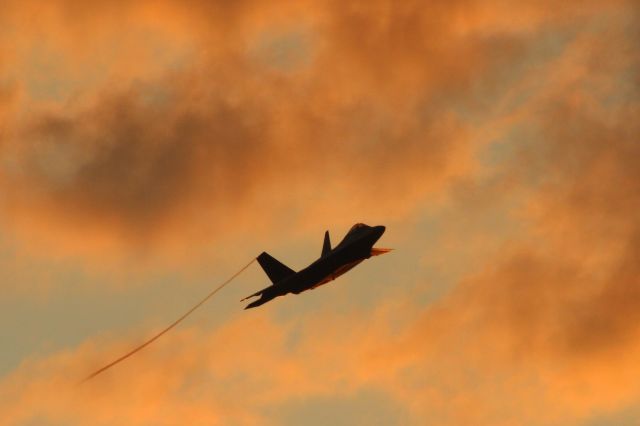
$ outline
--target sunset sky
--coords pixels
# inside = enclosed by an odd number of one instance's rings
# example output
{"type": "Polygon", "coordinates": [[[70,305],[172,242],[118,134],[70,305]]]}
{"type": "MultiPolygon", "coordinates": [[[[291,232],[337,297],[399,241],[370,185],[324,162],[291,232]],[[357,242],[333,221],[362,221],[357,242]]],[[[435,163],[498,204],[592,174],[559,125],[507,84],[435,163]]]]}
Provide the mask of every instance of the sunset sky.
{"type": "Polygon", "coordinates": [[[0,425],[640,425],[640,7],[635,0],[533,1],[480,0],[390,1],[243,1],[0,0],[0,425]],[[325,229],[337,243],[355,222],[388,227],[378,245],[395,251],[366,261],[330,285],[245,311],[239,299],[268,285],[269,280],[256,263],[177,328],[130,359],[79,387],[76,382],[161,330],[263,250],[297,271],[319,256],[325,229]]]}

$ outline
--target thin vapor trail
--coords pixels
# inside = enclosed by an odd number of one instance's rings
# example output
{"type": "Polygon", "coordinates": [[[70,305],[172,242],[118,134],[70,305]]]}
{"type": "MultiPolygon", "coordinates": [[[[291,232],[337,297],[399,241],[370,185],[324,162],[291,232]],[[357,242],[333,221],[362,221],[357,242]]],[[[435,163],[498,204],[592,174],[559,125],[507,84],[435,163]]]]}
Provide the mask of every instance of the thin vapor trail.
{"type": "Polygon", "coordinates": [[[254,258],[237,272],[213,290],[205,297],[180,317],[171,324],[161,331],[146,341],[122,356],[92,373],[83,379],[79,384],[81,384],[93,378],[112,367],[128,358],[144,348],[159,338],[177,325],[207,301],[220,290],[228,284],[248,268],[256,259],[254,258]]]}

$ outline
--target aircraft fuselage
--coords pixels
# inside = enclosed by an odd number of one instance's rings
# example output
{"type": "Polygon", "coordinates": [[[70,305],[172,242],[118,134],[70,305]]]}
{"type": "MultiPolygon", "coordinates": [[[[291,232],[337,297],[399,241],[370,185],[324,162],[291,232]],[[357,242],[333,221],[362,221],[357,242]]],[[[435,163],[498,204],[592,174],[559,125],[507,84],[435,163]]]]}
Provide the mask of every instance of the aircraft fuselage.
{"type": "MultiPolygon", "coordinates": [[[[384,226],[372,227],[358,223],[345,237],[343,241],[334,248],[326,252],[317,260],[305,268],[289,275],[251,296],[261,296],[261,298],[249,304],[246,308],[252,308],[260,305],[276,297],[291,293],[298,294],[302,292],[325,284],[337,278],[373,255],[385,253],[388,249],[373,249],[373,246],[386,230],[384,226]]],[[[270,273],[261,262],[265,272],[270,273]]],[[[325,244],[329,244],[327,233],[325,244]]],[[[268,255],[264,253],[260,256],[268,255]]]]}

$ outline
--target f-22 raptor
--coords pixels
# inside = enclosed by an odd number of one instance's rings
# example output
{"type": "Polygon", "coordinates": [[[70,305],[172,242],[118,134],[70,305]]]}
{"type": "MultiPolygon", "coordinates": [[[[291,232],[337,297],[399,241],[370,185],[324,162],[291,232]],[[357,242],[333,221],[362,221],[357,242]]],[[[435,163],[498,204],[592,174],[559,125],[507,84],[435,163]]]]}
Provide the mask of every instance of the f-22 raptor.
{"type": "Polygon", "coordinates": [[[260,299],[254,301],[244,308],[247,309],[259,306],[277,297],[292,293],[297,294],[328,283],[351,269],[368,258],[389,252],[392,249],[376,248],[372,247],[385,231],[385,226],[369,226],[358,222],[349,231],[344,238],[335,248],[331,248],[329,232],[325,233],[324,242],[320,258],[307,267],[297,272],[294,271],[265,252],[261,253],[257,258],[258,262],[272,282],[271,286],[265,288],[245,298],[241,301],[254,297],[260,296],[260,299]]]}

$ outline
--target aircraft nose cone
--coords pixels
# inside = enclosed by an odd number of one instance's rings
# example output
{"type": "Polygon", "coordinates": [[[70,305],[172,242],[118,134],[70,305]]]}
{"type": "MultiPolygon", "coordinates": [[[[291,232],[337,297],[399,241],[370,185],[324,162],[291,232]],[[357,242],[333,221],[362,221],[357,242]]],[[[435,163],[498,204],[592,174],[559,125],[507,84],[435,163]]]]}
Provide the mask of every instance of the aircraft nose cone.
{"type": "Polygon", "coordinates": [[[379,237],[385,232],[386,228],[385,226],[375,226],[374,229],[376,233],[377,233],[379,237]]]}

